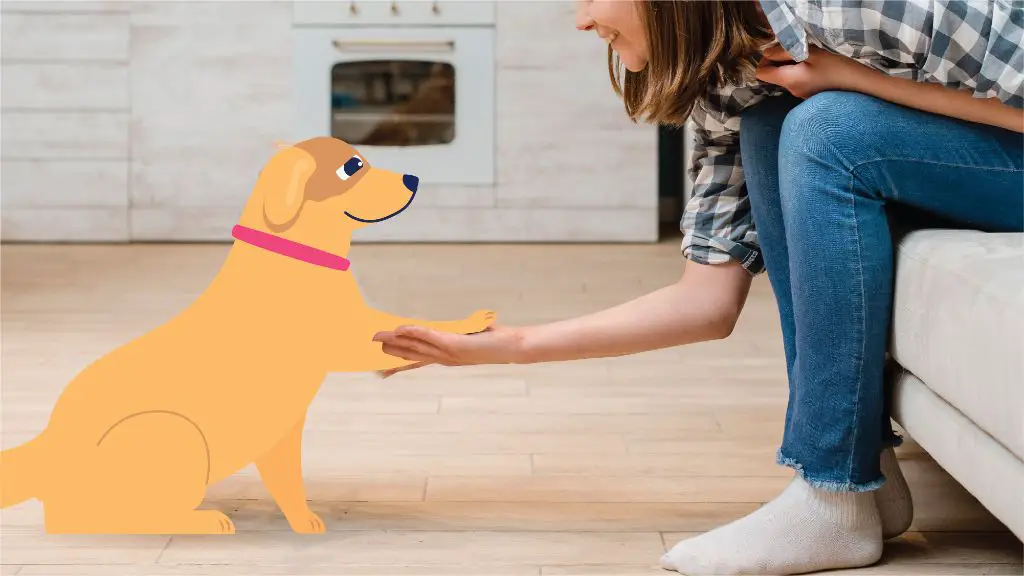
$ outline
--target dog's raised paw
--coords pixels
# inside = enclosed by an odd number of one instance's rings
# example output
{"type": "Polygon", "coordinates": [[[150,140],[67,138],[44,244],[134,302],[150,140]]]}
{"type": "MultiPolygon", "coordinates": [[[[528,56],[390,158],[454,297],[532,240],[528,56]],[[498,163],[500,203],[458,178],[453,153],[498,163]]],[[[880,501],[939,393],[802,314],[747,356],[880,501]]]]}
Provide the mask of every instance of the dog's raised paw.
{"type": "Polygon", "coordinates": [[[466,333],[471,333],[482,332],[495,323],[497,316],[496,312],[489,310],[479,310],[470,315],[466,320],[466,333]]]}

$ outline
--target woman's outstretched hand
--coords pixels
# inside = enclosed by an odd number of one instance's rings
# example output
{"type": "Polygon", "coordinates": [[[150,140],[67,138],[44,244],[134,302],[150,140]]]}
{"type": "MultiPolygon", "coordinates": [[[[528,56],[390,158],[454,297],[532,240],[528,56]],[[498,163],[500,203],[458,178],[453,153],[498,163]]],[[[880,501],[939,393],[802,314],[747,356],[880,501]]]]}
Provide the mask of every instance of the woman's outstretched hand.
{"type": "Polygon", "coordinates": [[[482,364],[507,364],[519,361],[521,336],[517,328],[493,325],[480,333],[465,335],[442,332],[420,326],[408,325],[374,335],[373,340],[382,343],[382,351],[393,356],[415,362],[409,365],[381,372],[380,376],[387,377],[399,372],[410,370],[432,364],[455,366],[482,364]]]}

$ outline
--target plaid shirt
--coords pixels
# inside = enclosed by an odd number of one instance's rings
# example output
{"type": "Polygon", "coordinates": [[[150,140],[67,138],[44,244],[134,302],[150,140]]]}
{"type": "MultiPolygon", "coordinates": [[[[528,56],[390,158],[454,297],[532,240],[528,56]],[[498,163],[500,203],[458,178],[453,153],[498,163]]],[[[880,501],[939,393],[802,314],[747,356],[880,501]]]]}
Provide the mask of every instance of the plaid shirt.
{"type": "MultiPolygon", "coordinates": [[[[1024,4],[1021,0],[760,0],[779,44],[798,62],[807,58],[809,44],[850,57],[887,74],[968,91],[978,98],[996,98],[1013,107],[1024,108],[1024,4]]],[[[765,98],[784,93],[782,88],[753,80],[750,84],[713,89],[695,105],[691,118],[696,138],[690,172],[695,186],[681,223],[683,256],[700,263],[715,264],[736,261],[754,275],[765,269],[747,196],[739,148],[740,112],[765,98]]]]}

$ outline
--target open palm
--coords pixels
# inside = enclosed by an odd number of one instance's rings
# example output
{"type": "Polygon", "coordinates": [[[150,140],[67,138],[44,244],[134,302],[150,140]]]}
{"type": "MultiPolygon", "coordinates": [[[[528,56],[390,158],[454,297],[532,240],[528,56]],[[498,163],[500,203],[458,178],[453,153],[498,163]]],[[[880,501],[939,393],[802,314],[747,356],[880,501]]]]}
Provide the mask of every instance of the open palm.
{"type": "Polygon", "coordinates": [[[468,335],[456,334],[438,331],[420,326],[401,326],[392,331],[379,332],[372,340],[382,342],[382,350],[388,354],[415,363],[406,366],[381,372],[382,376],[387,377],[399,372],[434,364],[449,366],[458,366],[480,364],[501,364],[514,362],[519,348],[520,337],[517,328],[493,325],[482,332],[468,335]]]}

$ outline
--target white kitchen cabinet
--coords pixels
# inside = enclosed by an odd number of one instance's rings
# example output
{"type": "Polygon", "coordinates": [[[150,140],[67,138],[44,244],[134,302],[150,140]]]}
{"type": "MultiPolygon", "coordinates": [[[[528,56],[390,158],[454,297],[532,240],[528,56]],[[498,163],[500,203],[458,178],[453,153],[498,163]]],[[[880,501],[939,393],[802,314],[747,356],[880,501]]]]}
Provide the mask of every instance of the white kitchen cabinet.
{"type": "Polygon", "coordinates": [[[124,3],[90,2],[41,2],[3,2],[2,7],[2,118],[2,239],[28,241],[126,241],[128,237],[128,175],[130,167],[128,143],[129,92],[128,71],[128,11],[124,3]]]}
{"type": "Polygon", "coordinates": [[[62,208],[54,206],[38,207],[9,207],[5,204],[0,214],[0,228],[3,232],[3,240],[21,242],[72,242],[95,243],[126,242],[128,237],[128,226],[125,207],[110,207],[92,206],[85,208],[62,208]]]}
{"type": "Polygon", "coordinates": [[[126,62],[128,57],[129,17],[128,12],[76,12],[72,13],[34,12],[6,12],[2,17],[3,58],[25,61],[81,60],[86,59],[113,62],[126,62]]]}
{"type": "Polygon", "coordinates": [[[127,14],[135,0],[4,0],[0,5],[0,11],[6,19],[8,14],[23,14],[27,13],[46,14],[75,14],[98,13],[118,13],[127,14]]]}
{"type": "Polygon", "coordinates": [[[120,160],[24,159],[6,161],[2,175],[4,187],[4,207],[44,209],[50,207],[62,209],[81,208],[124,208],[124,191],[127,186],[128,160],[120,160]]]}
{"type": "MultiPolygon", "coordinates": [[[[498,176],[497,205],[499,209],[566,209],[575,212],[577,219],[588,220],[586,236],[618,240],[647,241],[657,240],[657,135],[655,127],[635,124],[627,118],[621,100],[614,92],[607,73],[607,45],[593,34],[583,34],[574,28],[574,4],[566,1],[499,2],[498,7],[498,80],[497,99],[498,143],[498,176]]],[[[536,235],[573,240],[568,227],[564,233],[542,229],[535,230],[536,235]]]]}
{"type": "Polygon", "coordinates": [[[50,61],[44,62],[22,61],[12,59],[4,62],[3,73],[4,92],[3,109],[23,111],[84,110],[128,110],[128,70],[125,64],[116,62],[50,61]]]}
{"type": "Polygon", "coordinates": [[[125,110],[80,110],[76,111],[54,110],[10,110],[3,113],[2,142],[3,159],[20,160],[43,159],[51,160],[112,159],[128,161],[130,157],[129,142],[129,112],[125,110]]]}
{"type": "Polygon", "coordinates": [[[83,160],[5,159],[2,174],[3,201],[2,222],[5,237],[21,240],[40,241],[124,241],[127,237],[126,198],[128,167],[127,160],[83,160]]]}
{"type": "Polygon", "coordinates": [[[290,126],[291,12],[287,2],[213,2],[200,4],[155,1],[139,3],[132,12],[130,64],[132,109],[131,136],[132,176],[131,181],[132,239],[226,240],[256,180],[257,173],[276,150],[274,141],[288,139],[290,126]],[[205,208],[217,208],[203,220],[188,217],[205,208]]]}
{"type": "Polygon", "coordinates": [[[382,242],[407,242],[410,238],[426,242],[553,242],[626,242],[649,241],[648,237],[642,235],[649,225],[652,210],[644,208],[620,208],[616,209],[598,208],[430,208],[408,210],[398,219],[389,220],[358,231],[357,236],[365,239],[367,231],[374,229],[373,241],[382,242]]]}
{"type": "Polygon", "coordinates": [[[657,162],[656,135],[649,129],[633,125],[625,116],[621,105],[598,66],[589,66],[595,73],[571,86],[559,81],[560,70],[500,69],[498,78],[498,207],[537,207],[592,208],[657,208],[657,162]]]}

